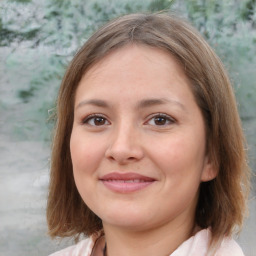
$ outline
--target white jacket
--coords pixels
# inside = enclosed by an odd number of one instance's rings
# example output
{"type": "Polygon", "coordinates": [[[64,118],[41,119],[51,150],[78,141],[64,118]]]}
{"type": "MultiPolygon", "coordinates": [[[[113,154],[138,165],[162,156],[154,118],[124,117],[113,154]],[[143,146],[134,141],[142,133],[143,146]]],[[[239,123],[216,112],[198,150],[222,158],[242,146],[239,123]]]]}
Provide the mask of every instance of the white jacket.
{"type": "MultiPolygon", "coordinates": [[[[205,229],[198,232],[193,236],[181,244],[170,256],[207,256],[208,249],[208,245],[211,237],[211,233],[210,229],[205,229]]],[[[92,251],[94,244],[98,237],[91,237],[81,241],[77,244],[52,254],[49,256],[93,256],[92,251]]],[[[222,242],[220,246],[217,250],[214,256],[244,256],[243,252],[237,243],[231,238],[225,238],[222,242]]],[[[158,256],[160,255],[155,255],[158,256]]]]}

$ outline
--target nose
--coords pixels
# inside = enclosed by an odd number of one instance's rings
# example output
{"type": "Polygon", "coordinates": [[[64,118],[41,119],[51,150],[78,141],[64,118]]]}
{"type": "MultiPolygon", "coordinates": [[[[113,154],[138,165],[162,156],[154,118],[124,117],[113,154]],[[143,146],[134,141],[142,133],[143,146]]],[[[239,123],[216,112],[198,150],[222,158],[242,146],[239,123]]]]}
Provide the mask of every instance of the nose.
{"type": "Polygon", "coordinates": [[[109,145],[105,153],[106,158],[107,158],[112,161],[116,161],[118,164],[123,165],[138,161],[143,158],[144,154],[141,141],[138,132],[135,127],[124,125],[120,126],[113,130],[110,141],[109,145]]]}

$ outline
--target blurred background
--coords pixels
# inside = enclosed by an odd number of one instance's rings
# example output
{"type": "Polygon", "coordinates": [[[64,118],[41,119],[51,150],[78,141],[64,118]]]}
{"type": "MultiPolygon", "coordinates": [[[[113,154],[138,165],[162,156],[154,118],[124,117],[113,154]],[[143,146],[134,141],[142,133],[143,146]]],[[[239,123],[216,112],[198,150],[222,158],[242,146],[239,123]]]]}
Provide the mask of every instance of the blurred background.
{"type": "MultiPolygon", "coordinates": [[[[72,240],[58,240],[52,241],[48,238],[45,216],[49,168],[49,163],[52,122],[50,117],[54,110],[56,94],[66,67],[78,49],[97,28],[109,20],[120,15],[135,12],[148,12],[164,10],[171,10],[188,19],[201,32],[223,61],[229,73],[234,86],[244,130],[248,140],[248,151],[250,159],[250,166],[255,174],[256,168],[256,0],[154,0],[71,0],[0,0],[0,255],[18,256],[47,255],[72,243],[72,240]]],[[[256,246],[256,190],[253,184],[249,202],[250,208],[250,216],[245,223],[245,227],[238,240],[247,256],[255,256],[256,246]]]]}

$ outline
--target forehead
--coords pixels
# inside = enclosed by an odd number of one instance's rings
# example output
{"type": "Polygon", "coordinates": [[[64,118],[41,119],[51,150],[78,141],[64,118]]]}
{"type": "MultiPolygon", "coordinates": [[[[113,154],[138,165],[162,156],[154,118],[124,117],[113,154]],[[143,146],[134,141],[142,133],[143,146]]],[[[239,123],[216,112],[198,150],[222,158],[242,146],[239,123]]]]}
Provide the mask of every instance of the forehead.
{"type": "Polygon", "coordinates": [[[185,101],[190,98],[193,103],[194,98],[190,88],[189,82],[181,66],[173,56],[164,50],[146,46],[136,45],[129,45],[112,52],[91,67],[84,75],[79,84],[76,94],[75,106],[82,102],[86,102],[97,99],[97,100],[110,101],[114,104],[123,104],[126,102],[137,104],[146,99],[168,99],[175,102],[185,101]]]}
{"type": "Polygon", "coordinates": [[[173,79],[180,79],[182,76],[182,79],[189,83],[189,81],[186,76],[183,68],[180,62],[166,50],[141,44],[129,44],[114,50],[109,53],[103,57],[98,61],[90,66],[88,70],[87,69],[82,78],[86,77],[86,79],[93,79],[97,80],[111,78],[116,75],[120,76],[122,75],[127,77],[131,74],[133,74],[135,78],[139,80],[145,77],[154,77],[161,70],[162,76],[165,72],[165,77],[173,77],[173,79]],[[150,70],[155,72],[145,72],[150,70]]]}

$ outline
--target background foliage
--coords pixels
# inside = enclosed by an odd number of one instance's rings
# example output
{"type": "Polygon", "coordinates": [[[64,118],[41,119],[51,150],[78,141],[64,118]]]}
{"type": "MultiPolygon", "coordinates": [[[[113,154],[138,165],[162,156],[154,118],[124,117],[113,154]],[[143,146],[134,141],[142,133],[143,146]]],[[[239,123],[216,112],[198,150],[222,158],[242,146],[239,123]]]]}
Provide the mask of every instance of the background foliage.
{"type": "MultiPolygon", "coordinates": [[[[0,24],[1,90],[0,108],[3,124],[7,119],[10,126],[5,128],[17,139],[49,140],[51,124],[46,121],[54,106],[57,90],[67,65],[77,50],[97,28],[110,19],[126,13],[156,11],[164,10],[168,11],[172,10],[189,19],[199,30],[214,48],[225,64],[229,72],[233,82],[238,100],[241,117],[244,123],[252,123],[256,118],[255,106],[256,102],[256,0],[189,0],[146,0],[142,1],[130,0],[93,0],[89,1],[77,0],[70,1],[66,0],[1,0],[0,5],[0,24]]],[[[255,149],[255,139],[248,128],[248,135],[251,142],[251,147],[255,149]]]]}
{"type": "MultiPolygon", "coordinates": [[[[59,246],[52,242],[46,234],[45,210],[49,172],[48,161],[52,122],[47,121],[54,110],[55,100],[62,77],[68,64],[78,49],[98,27],[112,18],[131,12],[173,11],[189,19],[198,29],[212,46],[220,57],[228,70],[233,83],[238,101],[240,113],[249,144],[250,163],[253,170],[256,171],[256,71],[256,0],[71,0],[0,0],[0,153],[1,157],[0,166],[0,255],[47,255],[51,252],[59,250],[59,246]]],[[[246,255],[250,256],[255,255],[255,221],[256,211],[255,190],[250,199],[250,209],[251,215],[239,239],[246,255]]],[[[65,241],[60,247],[66,247],[69,241],[65,241]]]]}

